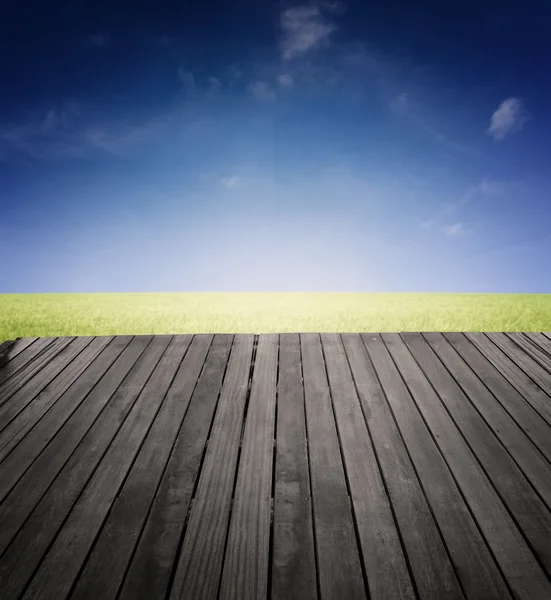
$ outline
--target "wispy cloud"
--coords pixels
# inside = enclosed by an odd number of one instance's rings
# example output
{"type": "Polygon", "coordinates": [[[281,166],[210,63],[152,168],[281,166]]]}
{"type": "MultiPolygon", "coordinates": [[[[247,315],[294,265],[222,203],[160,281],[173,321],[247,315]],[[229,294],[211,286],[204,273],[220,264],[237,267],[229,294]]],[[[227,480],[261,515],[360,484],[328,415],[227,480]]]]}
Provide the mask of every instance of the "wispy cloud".
{"type": "Polygon", "coordinates": [[[221,179],[220,181],[221,185],[227,189],[231,189],[234,188],[239,187],[242,183],[240,179],[237,175],[233,175],[233,176],[226,177],[221,179]]]}
{"type": "MultiPolygon", "coordinates": [[[[327,42],[331,33],[337,29],[336,25],[323,16],[319,7],[313,4],[285,9],[281,16],[281,24],[282,34],[281,45],[282,59],[287,60],[293,59],[318,47],[327,42]]],[[[342,5],[335,2],[329,4],[335,8],[342,5]]],[[[324,3],[327,10],[328,3],[324,3]]]]}
{"type": "Polygon", "coordinates": [[[487,131],[496,141],[501,141],[509,134],[520,131],[529,117],[523,106],[522,101],[518,98],[512,97],[503,101],[492,115],[490,125],[487,131]]]}
{"type": "Polygon", "coordinates": [[[290,87],[293,85],[294,81],[293,76],[290,74],[286,73],[284,74],[280,74],[278,77],[278,82],[280,86],[285,87],[290,87]]]}
{"type": "Polygon", "coordinates": [[[265,81],[253,81],[248,87],[249,90],[255,98],[264,101],[271,101],[275,99],[275,93],[265,81]]]}
{"type": "Polygon", "coordinates": [[[469,235],[473,233],[473,230],[465,227],[463,223],[457,221],[456,223],[444,226],[442,230],[444,234],[450,237],[456,237],[462,235],[469,235]]]}
{"type": "Polygon", "coordinates": [[[88,36],[87,40],[90,45],[96,47],[104,47],[109,43],[110,39],[108,35],[104,33],[95,33],[97,34],[92,34],[88,36]]]}

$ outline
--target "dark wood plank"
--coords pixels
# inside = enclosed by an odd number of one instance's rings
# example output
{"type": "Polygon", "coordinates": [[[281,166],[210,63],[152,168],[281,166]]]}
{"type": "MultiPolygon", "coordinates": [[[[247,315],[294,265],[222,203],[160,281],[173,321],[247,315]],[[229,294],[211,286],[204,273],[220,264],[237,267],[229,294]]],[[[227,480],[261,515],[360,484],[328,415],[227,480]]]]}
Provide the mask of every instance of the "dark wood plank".
{"type": "Polygon", "coordinates": [[[499,348],[506,354],[547,394],[551,394],[551,376],[546,369],[523,349],[503,333],[487,333],[488,338],[499,348]]]}
{"type": "MultiPolygon", "coordinates": [[[[0,386],[0,408],[17,392],[23,388],[28,395],[33,390],[40,391],[40,385],[44,380],[40,373],[43,368],[48,368],[53,359],[72,343],[77,339],[74,337],[65,337],[56,339],[36,355],[26,364],[24,369],[21,369],[14,375],[0,386]]],[[[10,363],[6,366],[9,367],[10,363]]]]}
{"type": "Polygon", "coordinates": [[[24,347],[20,351],[11,356],[11,351],[8,352],[9,360],[2,364],[0,371],[0,392],[5,382],[19,372],[58,338],[24,338],[17,341],[15,345],[19,346],[20,341],[24,347]],[[31,343],[24,345],[28,339],[31,343]]]}
{"type": "Polygon", "coordinates": [[[539,332],[525,332],[524,335],[529,338],[529,340],[539,348],[545,352],[551,358],[551,339],[543,333],[539,332]]]}
{"type": "Polygon", "coordinates": [[[531,342],[524,333],[509,332],[502,334],[511,340],[536,363],[542,367],[548,375],[551,381],[551,358],[547,352],[539,347],[538,345],[531,342]]]}
{"type": "Polygon", "coordinates": [[[191,342],[192,335],[183,335],[172,338],[168,347],[146,383],[135,404],[67,518],[40,565],[22,598],[28,600],[32,598],[49,598],[62,600],[67,597],[114,501],[147,435],[159,413],[166,404],[166,394],[191,342]]]}
{"type": "Polygon", "coordinates": [[[8,362],[12,360],[32,344],[40,338],[27,337],[29,338],[19,338],[15,340],[7,340],[0,345],[0,368],[4,367],[8,362]]]}
{"type": "Polygon", "coordinates": [[[320,594],[324,600],[364,600],[367,596],[354,524],[351,503],[347,488],[322,351],[319,334],[300,334],[302,356],[311,482],[314,511],[314,526],[320,594]]]}
{"type": "MultiPolygon", "coordinates": [[[[402,335],[413,356],[434,388],[455,425],[469,445],[501,499],[523,532],[543,567],[551,576],[551,513],[531,485],[522,471],[493,431],[431,349],[420,333],[410,333],[402,335]]],[[[551,484],[551,472],[542,456],[535,450],[530,456],[541,460],[538,482],[551,484]]],[[[508,430],[504,421],[500,434],[511,448],[515,442],[525,440],[521,431],[514,437],[514,423],[508,430]]],[[[438,348],[449,360],[453,360],[454,351],[444,339],[440,338],[441,343],[438,348]]],[[[464,375],[463,384],[468,376],[468,366],[457,356],[459,364],[457,371],[458,376],[464,375]]],[[[480,397],[479,407],[497,410],[495,400],[485,407],[480,397]]],[[[532,450],[531,444],[526,439],[525,449],[532,450]]]]}
{"type": "MultiPolygon", "coordinates": [[[[109,367],[131,341],[132,336],[119,336],[112,341],[86,369],[81,375],[61,397],[54,406],[19,443],[7,457],[4,456],[4,461],[0,468],[3,476],[0,480],[0,502],[4,499],[11,489],[27,470],[70,417],[79,407],[83,400],[105,373],[109,367]]],[[[20,436],[16,436],[2,450],[9,450],[13,442],[20,436]]]]}
{"type": "Polygon", "coordinates": [[[317,583],[313,532],[312,505],[309,476],[305,413],[300,354],[300,340],[298,334],[280,334],[280,346],[278,383],[276,456],[275,471],[272,576],[271,600],[317,600],[317,583]]]}
{"type": "MultiPolygon", "coordinates": [[[[102,337],[93,339],[51,382],[29,402],[23,408],[0,433],[0,462],[2,462],[11,451],[20,441],[52,407],[78,378],[90,364],[103,350],[113,338],[109,337],[102,337]]],[[[15,406],[10,402],[10,406],[15,406]]]]}
{"type": "Polygon", "coordinates": [[[3,363],[2,360],[2,356],[5,352],[7,354],[8,349],[15,344],[16,340],[4,340],[0,345],[0,367],[3,363]]]}
{"type": "MultiPolygon", "coordinates": [[[[220,382],[218,376],[210,382],[206,380],[195,392],[167,466],[144,530],[140,539],[118,600],[149,600],[153,598],[165,598],[169,590],[171,574],[177,558],[179,542],[181,538],[201,464],[201,460],[211,425],[220,382]]],[[[242,416],[239,409],[245,401],[254,335],[237,335],[234,339],[227,369],[223,382],[216,419],[212,426],[204,464],[200,475],[208,481],[208,468],[217,468],[216,474],[222,479],[213,480],[213,485],[224,486],[224,478],[229,478],[229,484],[233,486],[233,458],[230,449],[224,445],[227,436],[231,435],[228,422],[222,427],[220,411],[228,410],[228,418],[233,417],[233,425],[241,429],[242,416]],[[220,448],[227,451],[220,456],[220,448]],[[220,471],[220,465],[227,467],[220,471]]],[[[214,513],[212,519],[219,519],[221,515],[214,513]]]]}
{"type": "MultiPolygon", "coordinates": [[[[380,336],[375,334],[362,334],[361,336],[373,366],[373,373],[380,383],[393,418],[410,456],[455,565],[467,597],[471,600],[502,599],[511,598],[508,588],[446,462],[410,394],[380,336]]],[[[373,401],[369,406],[374,415],[378,407],[384,417],[387,412],[383,399],[376,389],[372,393],[373,400],[378,397],[378,402],[373,401]]],[[[386,439],[381,432],[381,443],[391,446],[392,438],[386,439]]]]}
{"type": "MultiPolygon", "coordinates": [[[[370,597],[392,600],[399,599],[413,599],[415,594],[403,547],[377,460],[339,335],[334,334],[320,334],[336,421],[360,544],[367,575],[370,597]]],[[[464,598],[459,585],[452,572],[447,587],[447,598],[464,598]]]]}
{"type": "MultiPolygon", "coordinates": [[[[461,386],[466,398],[471,402],[491,429],[495,437],[499,439],[550,509],[551,507],[551,465],[510,415],[491,393],[480,378],[471,370],[459,354],[444,337],[441,333],[425,333],[424,336],[434,352],[447,368],[455,380],[461,386]]],[[[460,426],[464,433],[466,431],[460,426]]]]}
{"type": "Polygon", "coordinates": [[[223,566],[223,559],[228,528],[242,426],[247,395],[254,336],[237,336],[231,354],[209,440],[180,554],[170,595],[170,599],[191,598],[199,600],[217,598],[223,566]]]}
{"type": "MultiPolygon", "coordinates": [[[[110,402],[100,394],[91,393],[92,413],[96,405],[100,405],[96,413],[100,415],[91,428],[87,422],[86,434],[70,457],[61,463],[63,468],[45,494],[33,494],[33,483],[29,475],[36,474],[41,486],[44,479],[51,480],[59,465],[51,451],[56,447],[53,442],[27,472],[5,501],[0,506],[2,513],[0,521],[0,548],[5,550],[5,541],[16,534],[9,548],[0,559],[0,579],[7,579],[9,573],[9,582],[0,589],[0,598],[10,600],[21,593],[77,500],[116,434],[127,421],[129,414],[133,409],[133,417],[125,430],[132,426],[137,417],[136,409],[138,397],[169,344],[171,336],[156,336],[152,341],[147,339],[140,340],[142,345],[139,357],[133,356],[135,365],[127,371],[128,376],[118,380],[110,402]],[[29,514],[29,500],[23,491],[28,492],[28,497],[39,503],[21,528],[21,514],[29,514]],[[46,477],[35,469],[36,465],[45,467],[46,477]],[[21,501],[24,506],[24,511],[19,508],[21,501]],[[106,410],[100,410],[107,403],[106,410]],[[144,345],[148,350],[143,353],[144,345]]],[[[65,427],[64,435],[55,437],[65,443],[65,435],[73,442],[74,433],[71,427],[65,427]]],[[[105,386],[109,386],[111,377],[116,378],[116,371],[104,377],[105,386]]],[[[75,427],[81,436],[83,432],[77,420],[75,427]]],[[[101,391],[103,386],[94,389],[101,391]]]]}
{"type": "MultiPolygon", "coordinates": [[[[378,380],[358,334],[341,334],[342,339],[367,427],[385,482],[415,580],[418,593],[423,600],[446,598],[460,598],[464,597],[447,550],[444,544],[401,436],[385,399],[383,390],[378,380]]],[[[370,571],[368,567],[368,582],[371,586],[370,571]]],[[[379,596],[372,591],[373,598],[379,596]]],[[[460,570],[465,571],[462,564],[460,570]]]]}
{"type": "Polygon", "coordinates": [[[504,355],[498,356],[499,350],[482,334],[468,334],[468,338],[462,334],[446,333],[445,337],[500,403],[549,461],[551,457],[551,437],[549,433],[549,424],[542,418],[542,414],[535,410],[538,399],[534,391],[527,386],[522,391],[520,374],[512,370],[510,360],[504,355]],[[509,382],[504,376],[506,373],[511,378],[509,382]],[[514,379],[517,390],[511,384],[514,379]],[[532,402],[527,402],[528,397],[532,402]]]}
{"type": "MultiPolygon", "coordinates": [[[[29,381],[14,394],[10,397],[9,401],[0,406],[0,433],[32,402],[51,384],[55,387],[59,378],[73,361],[77,357],[90,345],[94,338],[92,337],[83,337],[81,338],[75,338],[72,342],[68,344],[53,358],[29,381]]],[[[42,397],[48,398],[47,391],[42,397]]],[[[37,406],[38,408],[41,403],[39,399],[37,406]]]]}
{"type": "Polygon", "coordinates": [[[193,392],[202,393],[201,402],[214,408],[227,362],[232,340],[231,336],[200,335],[195,337],[171,385],[164,402],[121,490],[114,501],[108,516],[80,575],[72,594],[72,598],[82,600],[102,598],[104,600],[115,599],[153,500],[165,467],[193,394],[195,403],[198,395],[193,392]]]}
{"type": "Polygon", "coordinates": [[[251,600],[266,600],[268,593],[272,480],[279,338],[278,334],[265,334],[259,337],[238,469],[220,587],[220,600],[247,598],[251,600]]]}
{"type": "MultiPolygon", "coordinates": [[[[30,513],[42,495],[81,440],[100,412],[146,346],[146,341],[135,339],[125,353],[115,362],[116,356],[111,357],[109,353],[103,353],[98,361],[97,365],[93,364],[89,372],[85,373],[64,397],[61,409],[65,404],[65,413],[53,411],[44,417],[34,430],[24,439],[13,456],[11,467],[6,463],[0,466],[2,474],[0,481],[0,522],[3,526],[0,530],[0,556],[14,534],[30,513]],[[33,461],[27,470],[27,453],[33,461]],[[18,480],[12,495],[7,495],[18,480]],[[124,363],[129,357],[133,361],[129,364],[124,363]],[[106,371],[109,378],[101,379],[106,371]],[[137,348],[139,354],[135,354],[137,348]],[[67,415],[64,419],[61,415],[67,415]]],[[[132,337],[116,337],[111,350],[117,357],[132,337]]]]}
{"type": "Polygon", "coordinates": [[[534,599],[542,599],[551,597],[551,583],[534,555],[469,447],[434,391],[398,334],[382,334],[382,339],[394,360],[420,411],[458,483],[473,513],[508,581],[513,591],[519,598],[534,599]]]}

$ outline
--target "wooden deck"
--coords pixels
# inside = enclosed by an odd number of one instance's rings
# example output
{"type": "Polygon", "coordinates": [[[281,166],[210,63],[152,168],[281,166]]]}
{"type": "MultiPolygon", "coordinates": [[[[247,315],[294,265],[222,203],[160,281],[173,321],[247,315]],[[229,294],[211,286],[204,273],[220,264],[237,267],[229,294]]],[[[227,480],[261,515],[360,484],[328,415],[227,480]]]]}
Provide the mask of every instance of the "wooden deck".
{"type": "Polygon", "coordinates": [[[405,334],[305,334],[134,336],[19,339],[0,348],[0,599],[251,600],[469,599],[474,600],[551,600],[551,333],[405,334]]]}

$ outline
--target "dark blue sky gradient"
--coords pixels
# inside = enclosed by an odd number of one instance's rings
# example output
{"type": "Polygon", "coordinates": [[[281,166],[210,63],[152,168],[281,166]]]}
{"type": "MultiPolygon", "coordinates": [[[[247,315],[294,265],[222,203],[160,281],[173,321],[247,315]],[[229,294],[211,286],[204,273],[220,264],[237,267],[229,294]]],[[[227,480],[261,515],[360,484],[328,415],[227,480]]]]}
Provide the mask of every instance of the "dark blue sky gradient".
{"type": "Polygon", "coordinates": [[[222,2],[138,3],[104,2],[14,3],[0,8],[0,231],[0,293],[124,291],[310,291],[551,292],[551,180],[549,159],[551,144],[551,4],[542,0],[525,2],[348,2],[282,3],[242,0],[222,2]]]}

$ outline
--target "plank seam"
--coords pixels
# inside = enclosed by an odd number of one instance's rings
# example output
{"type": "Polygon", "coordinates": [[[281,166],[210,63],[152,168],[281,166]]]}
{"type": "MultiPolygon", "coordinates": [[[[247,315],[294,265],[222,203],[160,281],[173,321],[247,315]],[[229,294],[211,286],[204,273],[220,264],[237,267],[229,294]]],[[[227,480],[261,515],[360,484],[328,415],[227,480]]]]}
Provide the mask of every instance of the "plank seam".
{"type": "Polygon", "coordinates": [[[361,570],[367,598],[371,598],[368,581],[367,571],[360,538],[358,522],[355,507],[352,500],[350,483],[345,461],[340,432],[334,407],[333,396],[328,373],[327,364],[324,345],[320,334],[318,333],[323,362],[331,408],[338,441],[338,444],[349,502],[349,507],[353,523],[361,570]]]}
{"type": "MultiPolygon", "coordinates": [[[[491,557],[493,558],[497,568],[511,594],[512,599],[516,597],[500,565],[495,556],[494,552],[489,544],[471,507],[456,477],[436,439],[432,430],[427,422],[423,413],[419,407],[401,371],[392,354],[387,347],[387,351],[398,372],[411,399],[431,437],[437,450],[440,454],[464,502],[467,509],[471,515],[476,526],[489,551],[491,557]]],[[[385,347],[386,347],[385,340],[381,338],[385,347]]]]}
{"type": "MultiPolygon", "coordinates": [[[[57,531],[48,545],[44,553],[20,593],[20,597],[22,598],[31,584],[36,574],[39,570],[43,561],[49,552],[70,516],[74,508],[78,501],[84,493],[89,483],[94,476],[96,472],[100,467],[105,456],[123,425],[127,420],[147,383],[152,376],[167,350],[170,345],[169,343],[156,363],[149,376],[142,387],[128,411],[126,416],[117,429],[115,434],[102,454],[97,464],[83,486],[70,508],[57,531]]],[[[137,359],[133,366],[135,366],[145,353],[154,338],[152,336],[152,339],[137,359]]],[[[64,467],[62,468],[54,479],[43,496],[42,495],[41,500],[55,482],[64,467]]],[[[25,522],[26,523],[40,502],[39,500],[25,522]]],[[[127,378],[131,371],[130,371],[117,388],[117,390],[127,378]]],[[[71,454],[71,456],[77,451],[78,447],[71,454]]],[[[65,466],[71,457],[63,464],[65,466]]],[[[10,547],[7,546],[6,551],[10,547]]],[[[114,393],[110,396],[113,397],[114,393]]],[[[93,422],[95,423],[97,419],[93,422]]]]}
{"type": "Polygon", "coordinates": [[[310,454],[310,447],[308,421],[308,412],[306,409],[306,393],[304,385],[303,360],[302,347],[302,334],[299,334],[299,351],[300,373],[302,388],[302,396],[303,398],[302,407],[304,415],[304,427],[305,433],[309,489],[310,503],[310,508],[313,539],[314,559],[316,578],[316,584],[317,598],[321,600],[321,583],[319,571],[319,553],[317,536],[317,532],[315,524],[315,510],[312,492],[312,476],[310,454]]]}
{"type": "MultiPolygon", "coordinates": [[[[189,411],[192,402],[193,396],[206,366],[208,355],[212,348],[214,342],[215,336],[213,335],[200,371],[195,382],[193,389],[189,397],[190,399],[168,453],[167,458],[162,470],[157,484],[139,532],[137,536],[122,577],[115,595],[115,599],[119,598],[132,563],[141,538],[147,524],[156,499],[163,482],[163,480],[182,429],[184,425],[186,415],[189,411]]],[[[176,372],[175,377],[176,377],[181,367],[183,361],[191,348],[192,343],[196,336],[194,335],[191,340],[188,347],[176,372]]],[[[188,508],[184,524],[185,526],[191,512],[188,508]]],[[[173,379],[167,391],[167,396],[172,386],[173,379]]],[[[195,499],[190,499],[190,508],[195,499]]],[[[225,373],[229,360],[227,360],[224,372],[225,373]]],[[[205,444],[205,450],[208,442],[208,438],[205,444]]],[[[218,393],[218,398],[220,394],[220,389],[218,393]]],[[[216,406],[219,403],[217,399],[216,406]]],[[[217,411],[214,409],[213,414],[217,411]]],[[[198,473],[201,471],[199,467],[198,473]]]]}
{"type": "Polygon", "coordinates": [[[244,406],[240,441],[235,466],[234,480],[233,484],[230,504],[227,522],[227,526],[222,554],[220,577],[219,578],[216,597],[219,598],[222,586],[225,562],[234,507],[235,495],[236,486],[239,474],[242,444],[242,440],[244,433],[247,414],[252,386],[252,382],[258,345],[258,336],[256,333],[254,336],[247,390],[244,406]]]}

